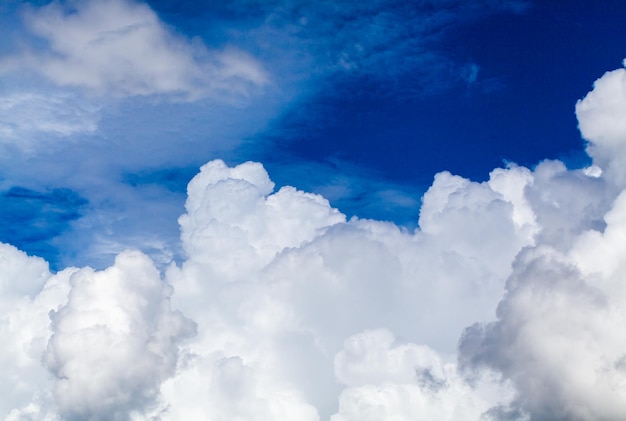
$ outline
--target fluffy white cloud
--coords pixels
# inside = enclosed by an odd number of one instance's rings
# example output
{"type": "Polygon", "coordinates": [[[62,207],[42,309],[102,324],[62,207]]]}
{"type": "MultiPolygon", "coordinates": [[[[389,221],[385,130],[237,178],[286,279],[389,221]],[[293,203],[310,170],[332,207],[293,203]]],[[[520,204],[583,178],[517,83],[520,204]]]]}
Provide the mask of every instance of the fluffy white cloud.
{"type": "Polygon", "coordinates": [[[145,419],[146,414],[162,409],[158,401],[160,383],[176,372],[180,341],[194,334],[195,325],[177,312],[172,312],[169,307],[170,286],[162,282],[150,259],[137,252],[119,254],[115,265],[102,272],[85,269],[70,268],[53,275],[48,271],[47,264],[39,258],[29,257],[10,246],[2,244],[0,248],[2,283],[0,334],[4,344],[0,362],[5,379],[0,407],[0,416],[12,420],[41,419],[51,420],[94,419],[145,419]]]}
{"type": "MultiPolygon", "coordinates": [[[[424,229],[411,234],[389,223],[355,219],[348,221],[323,198],[286,187],[273,194],[273,184],[260,164],[246,163],[230,169],[220,160],[205,165],[188,186],[187,213],[180,218],[182,241],[188,256],[182,266],[170,268],[167,278],[174,286],[173,304],[198,323],[199,335],[189,348],[196,357],[189,369],[168,383],[166,395],[172,412],[200,419],[229,415],[246,417],[225,406],[233,397],[211,404],[222,366],[237,374],[240,393],[235,399],[237,411],[260,411],[269,419],[282,419],[276,407],[268,407],[270,401],[291,415],[286,418],[326,419],[335,412],[340,391],[332,363],[334,354],[342,349],[345,339],[364,330],[385,326],[410,341],[430,344],[447,355],[454,353],[456,341],[467,321],[490,318],[502,293],[503,281],[517,252],[530,241],[519,193],[528,177],[522,168],[495,171],[493,178],[497,191],[488,183],[477,183],[442,173],[424,198],[422,217],[424,229]],[[208,400],[191,403],[182,393],[191,386],[203,391],[208,400]],[[516,208],[521,208],[517,223],[512,216],[516,208]],[[483,241],[471,248],[481,234],[483,241]]],[[[397,375],[406,379],[414,378],[414,369],[403,366],[397,375]]],[[[483,403],[477,411],[490,408],[483,403]]]]}
{"type": "Polygon", "coordinates": [[[535,219],[539,228],[536,234],[536,243],[550,245],[560,250],[566,250],[570,248],[575,238],[587,229],[603,230],[604,226],[603,216],[610,208],[615,195],[615,190],[608,185],[605,179],[591,176],[584,170],[569,171],[561,161],[544,161],[535,168],[532,182],[525,191],[525,198],[533,210],[535,219]]]}
{"type": "Polygon", "coordinates": [[[51,314],[53,332],[43,356],[46,366],[56,377],[54,394],[61,414],[67,419],[127,419],[135,412],[143,413],[153,405],[158,397],[161,382],[175,373],[179,352],[179,341],[194,335],[195,325],[179,313],[170,311],[169,298],[172,289],[162,282],[156,269],[148,257],[137,252],[119,254],[114,265],[103,272],[95,272],[88,268],[75,272],[70,279],[72,288],[67,303],[51,314]]]}
{"type": "MultiPolygon", "coordinates": [[[[229,169],[221,160],[204,165],[188,187],[187,213],[180,218],[181,237],[187,256],[181,267],[171,266],[166,279],[174,286],[173,305],[198,324],[198,336],[188,344],[184,363],[174,372],[179,342],[187,331],[180,316],[169,312],[157,272],[144,255],[121,254],[115,265],[101,273],[84,268],[73,275],[67,303],[53,313],[52,333],[44,355],[47,367],[57,376],[54,401],[61,415],[71,419],[83,417],[108,418],[150,412],[166,419],[326,419],[336,412],[341,388],[338,379],[351,388],[341,400],[347,402],[365,386],[347,379],[345,370],[333,370],[333,356],[343,348],[345,339],[365,330],[384,326],[412,343],[427,343],[447,355],[453,354],[457,338],[468,321],[489,319],[502,292],[502,282],[516,253],[530,241],[523,216],[514,221],[515,209],[525,206],[517,195],[529,176],[519,167],[494,172],[494,187],[442,173],[425,196],[422,212],[423,230],[411,234],[389,223],[355,219],[348,221],[322,197],[285,187],[273,193],[273,184],[261,164],[247,163],[229,169]],[[188,389],[199,391],[190,398],[188,389]]],[[[385,371],[367,376],[408,381],[415,373],[405,365],[392,375],[385,371]]],[[[410,395],[421,391],[403,383],[410,395]]],[[[349,416],[344,402],[338,416],[349,416]]],[[[437,359],[435,351],[426,350],[424,355],[437,359]]],[[[384,334],[373,338],[385,346],[384,334]]],[[[410,356],[409,365],[418,361],[410,356]]]]}
{"type": "Polygon", "coordinates": [[[604,178],[616,183],[622,188],[626,182],[626,144],[624,140],[626,135],[626,121],[623,117],[626,113],[626,68],[608,72],[594,83],[594,89],[583,99],[576,104],[576,113],[582,135],[590,142],[587,149],[595,164],[605,172],[604,178]]]}
{"type": "Polygon", "coordinates": [[[320,234],[327,227],[346,220],[337,210],[330,208],[328,201],[320,196],[306,193],[287,187],[271,195],[274,185],[261,165],[256,163],[246,163],[231,169],[219,160],[204,165],[188,186],[187,213],[180,218],[183,245],[191,261],[197,260],[210,269],[221,282],[244,279],[255,274],[285,248],[296,247],[320,234]]]}
{"type": "Polygon", "coordinates": [[[5,71],[25,68],[42,74],[57,85],[81,88],[93,93],[118,96],[141,95],[165,95],[182,100],[191,100],[209,95],[222,96],[226,94],[232,98],[247,96],[252,90],[268,83],[268,76],[260,64],[247,54],[233,47],[211,52],[200,40],[188,40],[163,23],[148,5],[130,0],[90,0],[55,2],[39,8],[29,8],[25,14],[25,23],[32,33],[46,42],[44,50],[33,50],[23,55],[4,58],[5,71]]]}
{"type": "Polygon", "coordinates": [[[231,168],[219,160],[206,164],[189,184],[185,214],[179,220],[185,257],[180,265],[172,264],[162,279],[150,258],[138,252],[123,252],[106,271],[73,268],[51,275],[45,262],[3,244],[0,248],[0,336],[7,345],[0,354],[1,369],[19,386],[4,389],[0,416],[10,419],[313,420],[615,420],[626,415],[626,341],[621,333],[626,322],[625,302],[626,197],[618,167],[626,155],[620,142],[626,134],[619,124],[605,128],[601,111],[611,103],[620,108],[626,100],[621,91],[603,89],[620,72],[605,74],[581,105],[603,98],[595,112],[580,114],[582,131],[589,139],[594,162],[603,171],[569,170],[559,161],[545,161],[532,170],[515,166],[494,170],[487,182],[477,183],[445,172],[438,174],[423,200],[419,229],[411,233],[390,223],[355,218],[348,220],[322,197],[284,186],[278,192],[261,164],[248,162],[231,168]]]}
{"type": "MultiPolygon", "coordinates": [[[[0,243],[0,339],[3,345],[0,355],[0,369],[5,380],[0,385],[0,416],[10,419],[45,419],[46,408],[50,403],[51,382],[41,364],[41,359],[51,332],[48,313],[58,308],[64,301],[70,288],[69,278],[76,269],[69,268],[55,275],[49,272],[47,263],[40,258],[28,256],[12,246],[0,243]],[[32,413],[33,418],[22,418],[32,413]]],[[[54,415],[54,408],[50,408],[51,414],[54,415]]]]}
{"type": "MultiPolygon", "coordinates": [[[[518,395],[513,406],[533,420],[610,420],[622,418],[626,412],[626,371],[624,362],[626,357],[626,342],[620,332],[626,321],[623,281],[626,270],[622,257],[626,246],[626,199],[621,168],[625,158],[626,127],[618,116],[626,105],[626,97],[622,88],[624,73],[623,69],[606,74],[595,83],[594,90],[577,105],[582,134],[590,140],[589,151],[602,172],[568,171],[558,162],[543,163],[535,172],[535,183],[526,192],[541,229],[537,236],[537,245],[521,252],[516,259],[513,272],[507,281],[506,292],[498,307],[498,321],[486,325],[476,324],[465,331],[460,348],[460,358],[466,368],[479,369],[485,366],[496,370],[515,384],[518,395]]],[[[519,419],[513,416],[505,419],[519,419]]]]}

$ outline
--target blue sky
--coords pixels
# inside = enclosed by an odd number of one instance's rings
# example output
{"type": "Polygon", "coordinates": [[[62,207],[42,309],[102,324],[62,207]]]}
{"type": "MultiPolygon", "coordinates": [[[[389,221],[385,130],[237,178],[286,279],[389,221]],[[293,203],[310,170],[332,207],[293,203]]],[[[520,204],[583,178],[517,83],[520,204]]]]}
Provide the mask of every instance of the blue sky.
{"type": "Polygon", "coordinates": [[[445,0],[236,0],[228,1],[112,0],[0,1],[0,373],[0,419],[59,421],[87,420],[172,421],[242,420],[355,421],[405,420],[478,421],[612,420],[626,418],[626,295],[623,285],[626,274],[626,3],[621,1],[445,0]]]}
{"type": "MultiPolygon", "coordinates": [[[[46,2],[5,1],[1,15],[5,32],[0,50],[4,56],[3,89],[6,104],[2,123],[11,134],[3,140],[2,180],[5,224],[0,239],[50,259],[53,265],[86,263],[98,266],[110,262],[113,255],[87,251],[83,243],[107,242],[114,251],[131,245],[149,250],[147,243],[176,242],[175,215],[181,213],[186,184],[203,162],[219,157],[234,165],[249,160],[262,161],[278,185],[288,185],[323,194],[348,215],[394,221],[413,230],[416,226],[421,197],[438,171],[446,170],[476,180],[486,180],[490,170],[510,161],[530,167],[547,158],[558,158],[575,167],[588,163],[573,111],[574,104],[604,71],[620,64],[626,6],[619,2],[489,2],[409,2],[377,1],[356,5],[351,2],[182,2],[156,1],[146,3],[166,31],[182,45],[202,45],[202,49],[236,52],[257,74],[242,74],[237,86],[212,86],[203,80],[172,94],[163,85],[142,90],[138,78],[116,92],[111,80],[72,81],[72,76],[40,72],[24,57],[74,54],[56,49],[54,34],[40,22],[56,19],[44,13],[46,2]],[[132,208],[142,203],[151,209],[149,216],[132,208]],[[28,196],[12,194],[15,188],[32,191],[28,196]],[[151,239],[142,231],[150,226],[151,239]]],[[[61,14],[71,13],[72,3],[60,3],[61,14]]]]}

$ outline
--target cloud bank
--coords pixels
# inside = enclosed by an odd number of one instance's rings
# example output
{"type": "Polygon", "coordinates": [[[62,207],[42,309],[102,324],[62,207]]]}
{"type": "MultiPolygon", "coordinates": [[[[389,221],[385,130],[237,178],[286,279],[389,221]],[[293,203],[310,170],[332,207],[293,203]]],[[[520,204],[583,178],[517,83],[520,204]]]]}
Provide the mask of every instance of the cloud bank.
{"type": "Polygon", "coordinates": [[[8,382],[3,382],[0,416],[8,420],[233,420],[418,420],[615,420],[626,415],[626,343],[621,332],[626,320],[624,291],[626,231],[625,125],[620,117],[626,105],[626,69],[618,69],[601,77],[575,110],[594,166],[581,170],[569,170],[559,161],[544,161],[532,170],[514,165],[494,170],[487,182],[475,182],[445,172],[438,174],[423,200],[418,229],[413,233],[386,222],[353,218],[349,220],[322,197],[285,186],[277,191],[261,164],[248,162],[231,168],[219,160],[206,163],[188,185],[186,210],[179,220],[185,259],[160,273],[150,258],[138,251],[122,252],[108,269],[70,268],[51,274],[46,262],[3,243],[0,247],[0,306],[1,368],[8,382]]]}

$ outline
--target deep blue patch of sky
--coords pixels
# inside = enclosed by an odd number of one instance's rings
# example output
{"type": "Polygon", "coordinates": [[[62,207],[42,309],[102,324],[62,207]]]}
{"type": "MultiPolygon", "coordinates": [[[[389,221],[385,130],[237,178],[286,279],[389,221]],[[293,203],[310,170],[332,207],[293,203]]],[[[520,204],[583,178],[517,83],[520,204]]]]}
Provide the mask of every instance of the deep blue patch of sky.
{"type": "Polygon", "coordinates": [[[13,187],[6,191],[1,193],[0,220],[4,221],[0,226],[0,241],[7,242],[31,254],[45,257],[50,263],[53,270],[57,269],[56,264],[59,254],[59,247],[53,240],[68,228],[68,224],[81,217],[83,209],[88,205],[87,201],[72,191],[65,189],[56,189],[41,192],[22,187],[13,187]]]}
{"type": "Polygon", "coordinates": [[[531,167],[544,159],[562,159],[574,167],[586,164],[583,141],[578,131],[574,111],[575,103],[591,89],[592,82],[607,70],[619,67],[624,56],[623,42],[626,38],[626,2],[547,1],[535,3],[523,14],[500,14],[452,28],[446,33],[437,46],[443,54],[460,63],[475,63],[480,67],[474,83],[457,83],[436,91],[412,96],[373,95],[372,92],[385,91],[385,83],[400,93],[403,86],[409,91],[417,81],[410,73],[391,80],[337,78],[333,93],[314,97],[282,117],[271,134],[278,148],[295,160],[321,160],[334,157],[374,169],[391,181],[427,186],[436,172],[446,170],[477,180],[487,179],[490,170],[508,161],[531,167]]]}
{"type": "MultiPolygon", "coordinates": [[[[262,149],[251,156],[264,162],[279,185],[287,183],[304,189],[322,192],[318,187],[328,183],[341,171],[336,165],[346,164],[344,173],[360,168],[369,176],[399,186],[407,186],[405,191],[420,194],[431,184],[434,173],[445,170],[479,181],[487,179],[492,169],[514,162],[531,168],[543,159],[561,159],[572,169],[589,165],[574,113],[575,103],[591,89],[593,81],[607,71],[619,67],[626,53],[622,45],[626,37],[626,2],[605,0],[590,2],[573,0],[533,2],[521,13],[488,14],[443,28],[428,44],[429,50],[445,61],[425,62],[424,66],[432,65],[431,74],[417,65],[406,72],[390,72],[387,78],[385,67],[375,74],[339,73],[326,80],[322,88],[290,109],[276,120],[270,129],[262,134],[275,147],[262,149]],[[301,170],[290,168],[301,162],[316,162],[318,169],[329,168],[328,174],[311,174],[311,166],[301,166],[301,170]]],[[[353,196],[330,197],[332,203],[349,215],[391,220],[412,228],[417,218],[419,202],[415,206],[363,205],[360,195],[367,187],[363,187],[353,196]]]]}

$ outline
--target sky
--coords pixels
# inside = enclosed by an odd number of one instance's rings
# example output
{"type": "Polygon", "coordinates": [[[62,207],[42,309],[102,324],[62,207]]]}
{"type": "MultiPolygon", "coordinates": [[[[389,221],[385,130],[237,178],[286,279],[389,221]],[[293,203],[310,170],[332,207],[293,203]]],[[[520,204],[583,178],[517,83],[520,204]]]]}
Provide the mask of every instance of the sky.
{"type": "Polygon", "coordinates": [[[0,383],[0,420],[294,420],[313,421],[424,420],[495,421],[614,420],[626,417],[626,296],[624,289],[626,240],[626,3],[620,1],[446,0],[303,1],[299,0],[172,1],[166,0],[5,0],[0,3],[0,335],[0,370],[8,381],[0,383]]]}

